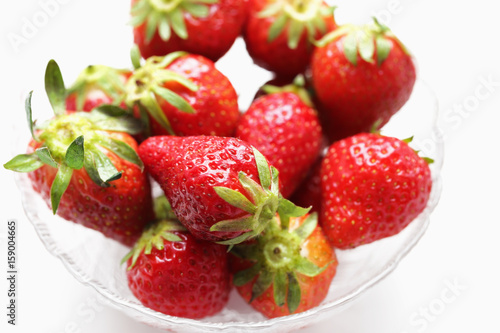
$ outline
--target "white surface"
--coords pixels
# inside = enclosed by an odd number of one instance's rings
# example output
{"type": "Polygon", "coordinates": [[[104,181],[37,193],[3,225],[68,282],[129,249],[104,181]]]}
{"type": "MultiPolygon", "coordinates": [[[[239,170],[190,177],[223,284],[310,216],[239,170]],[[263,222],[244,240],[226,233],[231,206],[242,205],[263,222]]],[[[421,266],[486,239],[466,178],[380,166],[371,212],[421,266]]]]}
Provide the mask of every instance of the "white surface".
{"type": "MultiPolygon", "coordinates": [[[[500,185],[498,147],[493,141],[500,122],[500,45],[497,34],[500,29],[497,17],[500,6],[487,0],[445,2],[428,0],[396,0],[356,1],[338,0],[337,20],[342,24],[349,21],[364,22],[372,15],[384,11],[392,29],[410,48],[418,60],[420,74],[434,89],[440,99],[441,112],[448,115],[441,122],[446,138],[446,158],[443,170],[444,186],[441,202],[434,213],[428,231],[421,241],[394,273],[360,298],[350,307],[327,322],[305,329],[301,332],[340,332],[344,333],[379,332],[389,333],[499,331],[500,325],[496,317],[500,308],[497,302],[500,297],[500,271],[498,267],[500,220],[497,211],[500,185]]],[[[88,64],[100,63],[115,66],[129,66],[128,54],[132,37],[127,22],[128,2],[90,0],[86,1],[57,0],[58,8],[50,7],[52,16],[43,22],[43,5],[51,1],[24,0],[12,2],[0,12],[1,32],[0,51],[2,70],[0,93],[3,103],[1,127],[1,163],[5,163],[11,156],[12,124],[16,124],[16,134],[22,131],[28,136],[20,98],[29,90],[34,89],[38,103],[44,103],[43,74],[47,61],[53,57],[59,62],[67,83],[71,83],[81,69],[88,64]],[[39,19],[37,31],[25,29],[26,38],[16,51],[9,39],[14,34],[22,36],[24,26],[39,19]]],[[[0,326],[2,332],[39,332],[43,333],[90,332],[152,333],[159,331],[145,326],[106,306],[98,295],[72,278],[59,261],[46,252],[22,210],[17,189],[11,174],[2,168],[0,172],[2,191],[0,235],[0,326]],[[6,324],[5,308],[7,304],[5,224],[9,218],[17,218],[19,236],[18,325],[14,327],[6,324]]],[[[218,67],[228,75],[242,95],[241,102],[245,106],[253,94],[252,88],[245,88],[245,74],[259,77],[262,82],[268,77],[264,72],[253,69],[246,71],[241,63],[230,62],[227,58],[218,67]]],[[[45,110],[34,110],[36,118],[43,118],[45,110]]],[[[428,142],[421,148],[432,149],[432,143],[428,142]]]]}

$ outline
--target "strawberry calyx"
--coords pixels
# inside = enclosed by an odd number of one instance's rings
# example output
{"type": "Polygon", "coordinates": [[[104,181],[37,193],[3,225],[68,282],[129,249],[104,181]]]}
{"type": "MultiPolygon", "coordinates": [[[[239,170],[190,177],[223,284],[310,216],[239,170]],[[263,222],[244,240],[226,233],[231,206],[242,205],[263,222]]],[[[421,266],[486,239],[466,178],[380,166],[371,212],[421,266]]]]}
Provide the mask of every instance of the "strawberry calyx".
{"type": "MultiPolygon", "coordinates": [[[[428,157],[420,156],[420,151],[416,150],[413,149],[413,151],[429,165],[434,163],[435,162],[434,159],[428,157]]],[[[414,136],[411,136],[411,137],[401,140],[402,141],[409,145],[412,142],[414,138],[414,136]]]]}
{"type": "Polygon", "coordinates": [[[322,0],[286,0],[273,2],[258,13],[258,17],[263,18],[276,17],[268,32],[268,42],[272,42],[282,33],[286,26],[288,26],[288,37],[287,35],[288,47],[291,49],[296,49],[304,31],[306,31],[309,40],[313,41],[318,31],[324,34],[327,28],[323,17],[332,16],[336,7],[325,5],[322,0]]]}
{"type": "Polygon", "coordinates": [[[375,63],[379,66],[386,60],[390,53],[392,48],[392,41],[396,42],[406,54],[410,55],[409,51],[404,45],[392,32],[388,27],[382,24],[373,16],[374,23],[360,26],[351,24],[344,25],[329,33],[319,40],[315,42],[315,46],[322,47],[336,40],[343,38],[343,51],[345,56],[352,65],[357,66],[358,60],[358,55],[365,61],[369,63],[375,63]]]}
{"type": "Polygon", "coordinates": [[[171,219],[162,219],[151,224],[144,230],[140,238],[129,253],[122,259],[121,264],[126,263],[129,259],[133,259],[127,269],[127,270],[131,270],[135,265],[139,256],[143,253],[146,255],[150,255],[153,248],[158,250],[162,250],[166,241],[169,242],[178,242],[183,240],[173,232],[176,231],[181,231],[183,232],[188,231],[178,221],[171,219]]]}
{"type": "Polygon", "coordinates": [[[110,132],[123,132],[131,134],[136,134],[142,131],[142,123],[117,106],[105,105],[99,107],[90,112],[75,112],[61,113],[64,102],[65,89],[58,65],[52,59],[47,66],[45,80],[47,94],[56,114],[54,118],[37,127],[33,121],[31,103],[32,92],[27,96],[25,106],[29,126],[33,139],[40,144],[33,153],[17,155],[3,166],[7,169],[18,172],[30,172],[38,169],[45,165],[58,169],[56,176],[51,187],[51,201],[53,213],[56,213],[62,196],[69,185],[73,171],[84,168],[92,180],[101,187],[109,187],[111,181],[119,179],[123,171],[118,171],[104,151],[112,152],[122,159],[132,163],[143,169],[143,163],[134,149],[124,142],[113,138],[110,132]]]}
{"type": "Polygon", "coordinates": [[[261,88],[266,94],[270,94],[286,92],[294,93],[296,95],[309,107],[314,107],[314,106],[309,93],[305,87],[305,79],[303,74],[297,75],[292,83],[281,87],[272,85],[265,85],[261,88]]]}
{"type": "Polygon", "coordinates": [[[235,190],[224,187],[214,187],[215,192],[224,200],[235,207],[239,208],[249,214],[240,218],[221,221],[213,225],[209,231],[235,232],[246,231],[241,235],[229,240],[218,242],[219,244],[228,245],[235,245],[260,235],[271,221],[275,218],[276,212],[289,212],[292,214],[304,214],[309,210],[304,208],[296,207],[293,203],[282,197],[279,191],[279,185],[278,170],[272,166],[270,168],[266,159],[257,149],[253,148],[259,176],[260,184],[254,181],[243,172],[239,172],[238,177],[241,184],[250,198],[250,200],[243,194],[235,190]]]}
{"type": "Polygon", "coordinates": [[[152,39],[156,30],[163,41],[168,41],[172,34],[172,30],[176,35],[182,39],[187,39],[188,35],[184,15],[187,14],[195,18],[204,18],[208,16],[210,11],[208,5],[217,3],[219,0],[139,0],[131,7],[131,19],[130,24],[135,27],[146,23],[146,42],[149,43],[152,39]]]}
{"type": "Polygon", "coordinates": [[[90,65],[81,72],[71,87],[66,90],[68,95],[76,93],[76,104],[77,110],[82,110],[84,105],[86,96],[88,91],[95,89],[102,91],[113,100],[114,104],[119,105],[123,98],[125,91],[125,80],[124,76],[130,72],[124,69],[117,69],[103,65],[90,65]]]}
{"type": "Polygon", "coordinates": [[[179,220],[177,218],[177,217],[174,212],[169,201],[168,200],[165,195],[161,195],[161,196],[155,198],[153,203],[154,205],[154,210],[156,218],[157,219],[179,220]]]}
{"type": "Polygon", "coordinates": [[[314,231],[318,223],[317,214],[313,213],[303,217],[304,221],[297,228],[290,230],[288,223],[283,223],[283,217],[289,218],[292,216],[284,214],[276,215],[261,236],[253,243],[236,245],[231,249],[231,253],[238,257],[254,263],[252,266],[235,274],[233,281],[236,286],[243,286],[256,278],[252,291],[250,302],[261,295],[273,284],[274,300],[277,306],[283,306],[286,302],[289,312],[293,313],[298,308],[301,298],[301,290],[297,274],[313,277],[323,272],[329,266],[329,263],[320,268],[304,256],[304,243],[314,231]]]}
{"type": "Polygon", "coordinates": [[[156,56],[148,58],[142,66],[136,69],[128,81],[126,87],[126,98],[125,103],[131,108],[137,105],[142,114],[148,113],[164,128],[172,135],[175,135],[170,123],[161,108],[158,99],[159,97],[181,111],[188,113],[195,113],[195,111],[189,102],[176,93],[169,89],[164,87],[164,84],[168,82],[176,82],[192,91],[198,91],[198,86],[181,75],[165,68],[180,57],[187,55],[186,52],[179,51],[171,53],[165,56],[156,56]]]}

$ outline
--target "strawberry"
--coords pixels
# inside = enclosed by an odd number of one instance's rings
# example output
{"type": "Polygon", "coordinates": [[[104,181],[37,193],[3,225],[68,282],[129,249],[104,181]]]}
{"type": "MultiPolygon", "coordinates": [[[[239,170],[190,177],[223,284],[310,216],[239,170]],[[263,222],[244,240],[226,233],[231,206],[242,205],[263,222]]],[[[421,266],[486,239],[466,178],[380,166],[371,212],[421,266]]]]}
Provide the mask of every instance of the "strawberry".
{"type": "Polygon", "coordinates": [[[330,245],[327,238],[318,224],[316,214],[307,214],[301,217],[287,218],[280,214],[271,222],[262,235],[253,242],[237,245],[231,250],[231,270],[234,274],[233,281],[239,294],[257,310],[269,318],[284,316],[305,311],[319,305],[327,295],[331,282],[335,275],[338,264],[334,250],[330,245]]]}
{"type": "Polygon", "coordinates": [[[179,220],[194,236],[205,240],[218,241],[224,244],[234,244],[259,235],[273,218],[280,205],[290,203],[279,194],[279,183],[277,170],[269,165],[264,156],[245,142],[236,138],[199,136],[193,137],[156,136],[149,138],[140,145],[139,154],[144,162],[146,169],[160,185],[179,220]]]}
{"type": "Polygon", "coordinates": [[[432,160],[422,158],[406,144],[411,140],[402,141],[398,139],[370,133],[362,133],[334,143],[329,149],[321,167],[322,209],[320,220],[323,229],[335,247],[343,249],[351,248],[397,234],[403,229],[425,209],[432,187],[431,173],[428,165],[432,160]]]}
{"type": "Polygon", "coordinates": [[[294,192],[290,199],[295,205],[302,207],[311,207],[310,213],[315,212],[319,213],[321,210],[321,178],[320,174],[321,166],[324,156],[319,156],[309,170],[305,178],[294,192]]]}
{"type": "Polygon", "coordinates": [[[66,110],[79,111],[89,111],[103,104],[110,104],[119,105],[122,107],[126,107],[124,103],[125,91],[125,84],[132,73],[128,70],[117,69],[102,65],[91,65],[84,69],[80,74],[72,86],[67,90],[66,105],[66,110]]]}
{"type": "Polygon", "coordinates": [[[409,52],[387,27],[380,24],[375,20],[375,24],[364,26],[344,25],[320,40],[311,60],[312,76],[312,82],[319,101],[318,109],[325,119],[324,125],[325,131],[333,141],[362,132],[369,132],[373,127],[380,128],[403,106],[410,97],[416,78],[415,66],[409,52]]]}
{"type": "Polygon", "coordinates": [[[319,154],[322,137],[322,131],[316,111],[311,104],[306,91],[302,88],[303,78],[299,76],[295,84],[285,86],[281,88],[268,85],[265,89],[270,93],[255,100],[241,118],[236,131],[236,136],[252,145],[261,152],[280,173],[281,194],[285,197],[290,196],[306,175],[308,170],[319,154]]]}
{"type": "Polygon", "coordinates": [[[175,51],[185,51],[205,56],[215,62],[228,51],[240,33],[244,21],[246,10],[245,1],[239,0],[178,0],[174,1],[154,0],[133,0],[131,12],[134,37],[134,41],[138,46],[144,59],[154,56],[162,56],[175,51]]]}
{"type": "Polygon", "coordinates": [[[247,21],[243,30],[243,35],[248,52],[256,64],[275,73],[279,76],[291,78],[305,71],[309,64],[314,46],[311,42],[334,30],[336,25],[333,15],[334,7],[330,7],[322,0],[305,1],[301,0],[286,0],[282,1],[266,0],[250,0],[247,21]]]}
{"type": "Polygon", "coordinates": [[[48,63],[46,74],[46,90],[56,115],[41,127],[33,129],[31,106],[31,92],[26,101],[26,109],[32,138],[26,154],[18,155],[3,166],[8,169],[20,172],[28,172],[34,191],[39,192],[53,212],[65,219],[99,231],[107,237],[117,240],[125,245],[130,246],[138,239],[144,226],[152,217],[152,206],[149,180],[143,170],[143,164],[137,154],[137,143],[127,132],[134,134],[141,130],[141,125],[133,116],[122,114],[123,110],[110,107],[90,112],[65,112],[65,88],[57,65],[53,60],[48,63]]]}
{"type": "Polygon", "coordinates": [[[136,69],[127,83],[127,97],[126,102],[129,107],[142,110],[143,118],[145,112],[149,115],[151,126],[152,135],[169,135],[187,136],[206,135],[229,136],[233,134],[239,117],[239,112],[236,92],[228,79],[216,69],[212,61],[199,55],[194,55],[181,52],[176,52],[163,57],[153,57],[148,59],[142,67],[136,69]]]}
{"type": "Polygon", "coordinates": [[[123,262],[127,261],[127,279],[130,290],[143,305],[159,312],[169,315],[196,319],[216,314],[224,307],[228,300],[231,287],[226,247],[218,244],[197,239],[178,223],[174,220],[161,220],[148,228],[129,254],[124,258],[123,262]]]}

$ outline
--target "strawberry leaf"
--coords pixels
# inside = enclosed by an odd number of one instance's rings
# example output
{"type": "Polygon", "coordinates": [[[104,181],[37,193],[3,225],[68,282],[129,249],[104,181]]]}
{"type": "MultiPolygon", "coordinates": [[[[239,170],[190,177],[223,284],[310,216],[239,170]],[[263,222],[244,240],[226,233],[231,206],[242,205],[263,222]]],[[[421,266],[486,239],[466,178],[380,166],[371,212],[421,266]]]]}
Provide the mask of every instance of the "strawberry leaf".
{"type": "Polygon", "coordinates": [[[309,277],[313,277],[316,276],[321,273],[327,268],[328,264],[321,268],[305,258],[301,257],[297,263],[295,270],[299,273],[309,277]]]}
{"type": "MultiPolygon", "coordinates": [[[[297,237],[303,241],[304,241],[310,236],[317,226],[318,222],[318,220],[317,213],[313,213],[308,216],[298,228],[293,231],[293,232],[297,237]]],[[[298,215],[301,216],[303,215],[298,215]]]]}
{"type": "Polygon", "coordinates": [[[171,12],[170,16],[171,24],[172,28],[179,38],[183,39],[187,39],[188,35],[188,33],[186,27],[182,10],[178,8],[176,8],[171,12]]]}
{"type": "Polygon", "coordinates": [[[245,174],[244,172],[240,171],[238,177],[239,175],[239,180],[241,184],[250,196],[253,201],[254,202],[258,202],[259,198],[265,196],[265,192],[259,184],[245,174]]]}
{"type": "Polygon", "coordinates": [[[94,146],[89,148],[91,149],[87,149],[85,156],[84,167],[88,174],[91,179],[98,185],[102,187],[108,187],[110,186],[109,182],[121,178],[122,173],[117,171],[117,170],[107,156],[94,146]]]}
{"type": "Polygon", "coordinates": [[[56,214],[60,201],[70,182],[72,176],[73,170],[68,166],[64,164],[61,164],[58,170],[55,178],[52,184],[50,192],[52,209],[54,214],[56,214]]]}
{"type": "Polygon", "coordinates": [[[138,119],[134,117],[126,111],[115,105],[101,105],[84,116],[90,117],[93,122],[95,127],[102,130],[118,132],[123,132],[134,135],[140,133],[144,130],[144,124],[138,119]]]}
{"type": "Polygon", "coordinates": [[[65,161],[68,166],[73,169],[79,170],[83,167],[84,159],[84,137],[85,136],[81,135],[74,140],[67,149],[65,157],[65,161]]]}
{"type": "Polygon", "coordinates": [[[358,42],[359,52],[362,59],[369,63],[373,63],[374,62],[373,58],[375,50],[375,44],[372,35],[365,32],[361,30],[358,37],[359,43],[358,42]]]}
{"type": "Polygon", "coordinates": [[[170,123],[166,117],[156,99],[150,95],[141,98],[141,104],[147,109],[149,114],[164,128],[170,133],[168,134],[175,135],[171,127],[170,123]]]}
{"type": "Polygon", "coordinates": [[[9,161],[3,165],[6,169],[18,172],[31,172],[36,170],[44,165],[44,164],[39,158],[36,154],[21,154],[16,156],[9,161]]]}
{"type": "Polygon", "coordinates": [[[253,220],[251,216],[249,217],[245,217],[237,219],[227,220],[222,221],[215,224],[211,226],[210,231],[231,232],[235,232],[245,230],[249,230],[251,229],[253,224],[253,220]]]}
{"type": "MultiPolygon", "coordinates": [[[[197,3],[187,2],[183,2],[181,5],[183,9],[184,9],[190,14],[194,17],[199,18],[204,18],[208,16],[209,12],[209,8],[205,5],[197,3]]],[[[213,4],[217,1],[212,1],[213,4]]]]}
{"type": "Polygon", "coordinates": [[[32,137],[35,141],[39,141],[39,139],[35,136],[34,131],[34,123],[32,119],[32,110],[31,103],[33,91],[30,91],[28,95],[25,100],[25,108],[28,125],[32,137]]]}
{"type": "Polygon", "coordinates": [[[267,270],[261,270],[259,275],[255,283],[252,288],[252,293],[251,298],[249,302],[250,303],[256,298],[263,294],[271,285],[274,279],[274,273],[267,270]]]}
{"type": "Polygon", "coordinates": [[[292,19],[289,25],[288,40],[288,47],[291,49],[296,49],[297,47],[303,32],[304,32],[305,26],[303,23],[292,19]]]}
{"type": "Polygon", "coordinates": [[[257,209],[255,205],[251,202],[241,193],[235,190],[229,188],[223,187],[213,187],[218,196],[228,203],[235,207],[239,208],[251,214],[255,213],[257,209]]]}
{"type": "Polygon", "coordinates": [[[168,89],[159,86],[155,86],[152,90],[167,102],[176,108],[183,112],[192,114],[196,112],[195,111],[191,105],[183,98],[179,95],[168,89]]]}
{"type": "Polygon", "coordinates": [[[167,220],[163,219],[147,227],[147,228],[143,233],[130,252],[122,259],[121,264],[122,264],[131,259],[131,263],[126,270],[131,270],[134,266],[141,253],[150,254],[154,246],[156,249],[161,250],[164,248],[165,242],[178,242],[183,240],[183,239],[171,231],[181,231],[185,232],[186,230],[179,222],[172,220],[167,220]]]}
{"type": "Polygon", "coordinates": [[[97,143],[102,146],[108,149],[123,159],[138,166],[141,170],[145,169],[142,161],[135,150],[133,148],[123,141],[108,137],[100,137],[97,143]]]}
{"type": "Polygon", "coordinates": [[[37,148],[35,152],[39,158],[43,163],[51,166],[55,168],[58,168],[59,166],[52,156],[48,148],[47,147],[43,147],[41,148],[37,148]]]}
{"type": "Polygon", "coordinates": [[[130,54],[131,61],[134,68],[135,69],[139,69],[137,68],[141,67],[141,56],[140,51],[137,45],[135,43],[134,45],[131,49],[130,54]]]}
{"type": "Polygon", "coordinates": [[[146,43],[150,43],[157,29],[157,25],[159,21],[160,17],[154,12],[153,12],[148,16],[146,26],[146,43]]]}
{"type": "Polygon", "coordinates": [[[271,185],[271,174],[269,169],[269,165],[266,158],[255,148],[252,147],[258,171],[259,178],[261,185],[264,189],[268,189],[271,185]]]}
{"type": "Polygon", "coordinates": [[[242,286],[248,283],[254,279],[256,275],[260,272],[261,268],[262,267],[260,263],[256,263],[249,268],[235,273],[234,277],[233,282],[235,286],[242,286]]]}
{"type": "Polygon", "coordinates": [[[286,298],[286,293],[287,273],[282,270],[280,270],[276,272],[274,279],[273,287],[274,293],[274,300],[277,306],[282,306],[285,304],[286,298]]]}
{"type": "Polygon", "coordinates": [[[377,62],[379,66],[386,60],[390,53],[392,46],[391,42],[388,40],[383,36],[377,36],[376,40],[377,58],[377,62]]]}
{"type": "Polygon", "coordinates": [[[311,208],[304,208],[297,206],[293,203],[285,198],[281,198],[279,204],[278,208],[278,212],[283,229],[288,229],[289,221],[290,217],[299,217],[304,215],[308,213],[311,208]]]}
{"type": "Polygon", "coordinates": [[[276,19],[270,27],[269,29],[267,42],[268,40],[269,44],[271,42],[277,38],[283,30],[287,21],[287,17],[284,13],[279,16],[276,19]]]}
{"type": "Polygon", "coordinates": [[[165,195],[162,195],[154,199],[154,209],[155,215],[157,219],[162,219],[177,220],[177,218],[168,200],[165,195]]]}
{"type": "Polygon", "coordinates": [[[171,35],[171,28],[167,17],[162,17],[159,22],[158,29],[159,34],[161,38],[163,41],[167,41],[170,39],[171,35]]]}
{"type": "Polygon", "coordinates": [[[50,60],[46,67],[45,78],[45,89],[51,105],[56,115],[62,115],[65,111],[65,105],[66,91],[64,83],[60,69],[58,65],[54,60],[50,60]]]}
{"type": "Polygon", "coordinates": [[[357,55],[358,57],[357,39],[355,33],[349,33],[344,39],[343,43],[344,53],[349,62],[355,66],[357,66],[357,55]]]}
{"type": "Polygon", "coordinates": [[[290,313],[294,313],[296,311],[300,304],[301,296],[301,290],[295,273],[288,273],[288,288],[287,299],[288,309],[290,313]]]}

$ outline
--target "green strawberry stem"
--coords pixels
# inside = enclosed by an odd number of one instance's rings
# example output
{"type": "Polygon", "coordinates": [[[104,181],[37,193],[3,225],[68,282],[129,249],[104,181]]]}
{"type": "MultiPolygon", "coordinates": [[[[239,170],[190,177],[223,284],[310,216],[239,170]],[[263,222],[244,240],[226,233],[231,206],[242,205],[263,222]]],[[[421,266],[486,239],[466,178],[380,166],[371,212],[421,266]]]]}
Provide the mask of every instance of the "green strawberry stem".
{"type": "Polygon", "coordinates": [[[90,88],[96,88],[102,91],[107,95],[112,98],[115,104],[120,104],[125,92],[125,83],[123,77],[127,70],[121,70],[102,65],[90,65],[81,72],[72,86],[67,90],[67,94],[76,93],[76,106],[78,110],[84,109],[83,108],[86,96],[85,91],[90,88]]]}
{"type": "MultiPolygon", "coordinates": [[[[50,60],[46,68],[45,77],[45,89],[51,105],[55,114],[58,115],[64,114],[66,110],[65,105],[66,91],[64,83],[60,69],[58,65],[54,60],[50,60]]],[[[31,94],[30,97],[31,100],[31,94]]]]}
{"type": "Polygon", "coordinates": [[[313,41],[317,32],[326,33],[326,26],[323,17],[332,15],[336,7],[332,7],[324,5],[322,0],[312,0],[308,1],[302,0],[288,0],[272,2],[257,15],[262,18],[275,17],[275,19],[269,30],[268,37],[268,42],[275,40],[285,29],[288,25],[288,37],[287,35],[288,47],[291,49],[296,49],[304,31],[306,31],[309,41],[313,41]]]}
{"type": "MultiPolygon", "coordinates": [[[[427,157],[420,156],[428,165],[433,164],[435,162],[434,159],[427,157]]],[[[412,136],[410,137],[402,140],[402,141],[409,145],[413,140],[414,138],[414,136],[412,136]]],[[[413,148],[413,150],[416,154],[420,155],[420,151],[414,150],[413,148]]]]}
{"type": "Polygon", "coordinates": [[[313,107],[313,103],[309,93],[305,87],[305,79],[303,75],[299,74],[294,80],[292,84],[286,85],[282,87],[271,85],[263,85],[262,90],[267,94],[286,92],[290,92],[296,94],[308,107],[313,107]]]}
{"type": "Polygon", "coordinates": [[[344,37],[343,44],[344,54],[352,65],[357,66],[358,59],[358,55],[365,61],[372,64],[376,61],[379,66],[386,60],[390,53],[392,48],[391,40],[399,44],[406,54],[410,54],[408,50],[404,45],[392,32],[387,26],[383,25],[374,17],[374,23],[361,26],[350,24],[344,25],[329,33],[319,40],[314,43],[317,47],[323,47],[332,42],[344,37]]]}
{"type": "Polygon", "coordinates": [[[187,14],[195,18],[203,18],[207,17],[209,13],[209,9],[208,5],[217,3],[219,0],[138,0],[131,9],[131,19],[130,24],[135,27],[146,23],[146,42],[149,43],[152,39],[156,31],[163,41],[168,41],[172,34],[172,30],[176,35],[182,39],[188,39],[188,35],[184,15],[187,14]]]}
{"type": "Polygon", "coordinates": [[[158,99],[162,99],[181,111],[188,113],[194,113],[195,111],[189,103],[183,98],[171,90],[164,87],[164,84],[168,82],[177,82],[192,91],[197,91],[198,87],[188,79],[176,73],[165,68],[175,60],[187,54],[186,52],[174,52],[162,57],[151,57],[146,60],[145,64],[136,70],[129,80],[126,87],[127,94],[126,103],[131,108],[138,104],[140,110],[145,110],[164,128],[172,135],[175,135],[169,121],[163,112],[159,103],[158,99]]]}
{"type": "Polygon", "coordinates": [[[114,131],[135,134],[142,130],[142,123],[122,109],[111,105],[105,105],[95,109],[91,112],[83,112],[65,113],[64,105],[66,92],[60,70],[56,62],[52,59],[47,66],[45,78],[46,90],[51,104],[54,108],[55,117],[39,128],[36,136],[32,114],[31,102],[32,92],[26,97],[25,109],[29,126],[34,140],[43,144],[34,153],[17,155],[3,166],[7,169],[18,172],[32,172],[45,165],[58,169],[50,190],[53,213],[56,213],[62,196],[69,185],[73,171],[84,168],[92,180],[97,184],[103,187],[110,187],[109,182],[120,178],[123,172],[117,170],[109,158],[103,153],[102,148],[107,149],[125,160],[135,164],[143,169],[143,164],[135,150],[123,142],[112,138],[108,131],[114,131]]]}
{"type": "Polygon", "coordinates": [[[147,227],[137,242],[129,253],[122,259],[121,264],[126,263],[131,257],[132,259],[131,263],[126,270],[131,270],[134,266],[139,256],[143,253],[147,255],[151,254],[153,247],[161,251],[164,247],[164,241],[173,242],[178,242],[183,240],[180,237],[173,233],[173,231],[187,231],[178,221],[169,219],[163,219],[158,221],[157,221],[147,227]]]}
{"type": "Polygon", "coordinates": [[[246,191],[251,200],[247,199],[245,195],[235,190],[223,187],[215,187],[214,190],[221,198],[233,206],[241,209],[249,214],[237,219],[220,221],[211,227],[209,231],[221,231],[228,232],[247,231],[239,236],[229,240],[218,242],[224,245],[235,245],[260,235],[266,228],[269,223],[275,218],[277,212],[283,217],[283,221],[287,225],[290,216],[301,216],[307,213],[309,209],[298,207],[288,200],[282,197],[279,191],[279,185],[278,170],[272,166],[270,167],[266,159],[257,149],[253,148],[258,171],[260,184],[251,179],[243,172],[239,172],[239,181],[246,191]]]}
{"type": "Polygon", "coordinates": [[[275,216],[269,224],[264,232],[255,243],[235,245],[230,252],[239,257],[254,262],[251,267],[235,274],[233,283],[237,286],[243,286],[257,277],[256,281],[252,288],[252,294],[250,302],[261,295],[273,284],[274,292],[274,301],[279,306],[283,306],[286,299],[290,313],[294,313],[300,304],[301,290],[298,282],[297,273],[312,277],[318,275],[326,269],[329,264],[319,267],[301,255],[302,246],[316,228],[317,224],[317,216],[315,213],[306,217],[305,221],[295,230],[289,232],[289,227],[279,220],[286,215],[275,216]]]}

